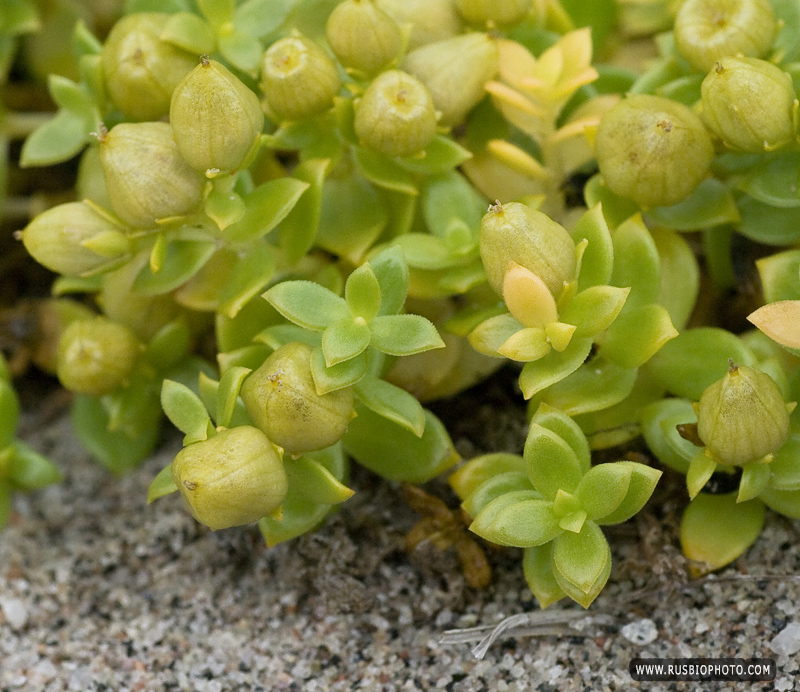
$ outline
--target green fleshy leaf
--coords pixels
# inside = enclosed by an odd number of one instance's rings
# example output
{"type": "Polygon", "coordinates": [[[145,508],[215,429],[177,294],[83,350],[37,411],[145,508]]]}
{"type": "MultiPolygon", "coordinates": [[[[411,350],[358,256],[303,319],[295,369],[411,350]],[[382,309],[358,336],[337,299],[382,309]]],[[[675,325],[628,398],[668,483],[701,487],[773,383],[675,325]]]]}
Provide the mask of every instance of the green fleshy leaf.
{"type": "MultiPolygon", "coordinates": [[[[630,200],[619,196],[612,192],[598,173],[588,181],[584,187],[584,195],[587,207],[592,210],[599,202],[602,206],[602,212],[610,228],[615,229],[627,219],[640,210],[638,206],[630,200]]],[[[606,281],[597,283],[608,283],[606,281]]]]}
{"type": "Polygon", "coordinates": [[[376,413],[400,425],[420,437],[424,433],[425,417],[424,409],[416,398],[403,389],[383,380],[372,377],[365,377],[360,380],[355,387],[355,392],[361,403],[376,413]]]}
{"type": "Polygon", "coordinates": [[[126,0],[125,5],[125,13],[130,14],[144,12],[161,12],[169,14],[179,12],[186,12],[191,10],[188,0],[126,0]]]}
{"type": "Polygon", "coordinates": [[[660,470],[634,462],[621,461],[614,463],[629,465],[631,473],[625,498],[613,512],[596,519],[596,523],[600,525],[608,525],[621,523],[628,520],[640,511],[652,495],[656,485],[662,474],[660,470]]]}
{"type": "Polygon", "coordinates": [[[468,228],[477,230],[486,208],[486,201],[460,173],[453,171],[449,173],[429,178],[425,182],[422,191],[422,213],[428,228],[432,234],[444,239],[454,219],[459,220],[468,228]]]}
{"type": "Polygon", "coordinates": [[[707,387],[723,377],[729,368],[729,358],[739,365],[755,366],[753,356],[740,339],[732,333],[717,327],[700,327],[687,330],[674,339],[667,342],[647,364],[648,371],[669,391],[677,396],[698,401],[707,387]]]}
{"type": "Polygon", "coordinates": [[[771,474],[771,464],[767,464],[754,462],[743,464],[737,499],[738,504],[752,499],[756,497],[766,488],[769,483],[771,474]]]}
{"type": "Polygon", "coordinates": [[[683,104],[691,108],[701,100],[701,85],[705,74],[693,74],[680,77],[660,87],[658,91],[658,95],[683,104]]]}
{"type": "Polygon", "coordinates": [[[681,473],[687,473],[691,461],[698,449],[695,445],[680,436],[676,429],[676,425],[696,423],[696,415],[690,401],[686,399],[663,399],[645,406],[640,413],[642,434],[648,447],[661,462],[681,473]]]}
{"type": "Polygon", "coordinates": [[[566,596],[553,573],[553,564],[552,560],[553,546],[552,542],[539,546],[535,546],[525,549],[523,560],[523,570],[527,584],[539,603],[540,608],[545,608],[566,596]]]}
{"type": "Polygon", "coordinates": [[[576,370],[584,362],[592,347],[592,339],[573,339],[567,348],[562,352],[551,351],[546,357],[536,361],[528,363],[524,366],[519,378],[519,383],[524,397],[528,399],[553,384],[560,381],[576,370]]]}
{"type": "Polygon", "coordinates": [[[420,155],[397,159],[398,164],[410,172],[426,175],[432,175],[444,173],[456,168],[472,157],[471,152],[458,144],[451,138],[441,135],[437,135],[420,155]]]}
{"type": "Polygon", "coordinates": [[[327,179],[323,188],[322,195],[321,214],[316,242],[320,247],[333,253],[344,257],[353,265],[361,264],[367,251],[371,248],[386,227],[389,220],[387,211],[377,193],[367,181],[353,176],[343,179],[327,179]]]}
{"type": "Polygon", "coordinates": [[[530,428],[525,444],[523,456],[526,462],[528,476],[535,489],[539,491],[545,498],[552,501],[560,489],[571,494],[577,488],[583,473],[581,463],[570,445],[556,433],[533,422],[530,428]]]}
{"type": "Polygon", "coordinates": [[[118,475],[136,468],[142,460],[152,452],[159,435],[159,426],[157,422],[158,411],[156,409],[156,419],[143,429],[141,433],[133,437],[121,430],[109,430],[109,417],[100,400],[93,397],[78,395],[74,401],[71,413],[73,427],[79,440],[90,453],[107,468],[118,475]]]}
{"type": "Polygon", "coordinates": [[[325,356],[326,367],[330,367],[355,357],[362,353],[370,344],[370,327],[362,321],[354,320],[351,316],[330,324],[324,331],[322,338],[322,350],[325,356]]]}
{"type": "Polygon", "coordinates": [[[389,214],[389,220],[383,236],[388,240],[399,237],[411,232],[417,221],[418,195],[409,195],[380,188],[377,192],[389,214]]]}
{"type": "Polygon", "coordinates": [[[147,503],[149,504],[158,499],[177,491],[178,487],[174,480],[171,470],[171,462],[159,472],[155,477],[148,488],[147,497],[147,503]]]}
{"type": "Polygon", "coordinates": [[[286,20],[292,7],[296,3],[291,0],[246,0],[237,7],[234,17],[234,24],[242,30],[246,30],[252,35],[258,38],[263,38],[276,31],[286,20]]]}
{"type": "Polygon", "coordinates": [[[798,187],[798,169],[800,169],[800,154],[793,152],[787,152],[774,157],[765,158],[763,162],[753,168],[739,183],[738,187],[755,199],[771,207],[786,208],[795,208],[800,207],[800,191],[798,187]]]}
{"type": "Polygon", "coordinates": [[[545,403],[541,403],[531,420],[532,424],[538,425],[552,432],[568,444],[576,456],[582,473],[586,472],[591,466],[591,455],[588,442],[582,430],[567,413],[545,403]]]}
{"type": "Polygon", "coordinates": [[[739,222],[739,212],[732,194],[726,185],[715,178],[708,178],[700,183],[686,199],[672,206],[657,207],[647,211],[647,218],[653,224],[680,231],[692,231],[717,225],[739,222]]]}
{"type": "Polygon", "coordinates": [[[467,496],[462,503],[462,507],[471,517],[475,517],[491,502],[503,495],[521,490],[535,490],[529,480],[526,472],[517,470],[494,475],[488,479],[467,496]]]}
{"type": "Polygon", "coordinates": [[[205,213],[216,223],[220,230],[224,230],[231,225],[241,220],[246,211],[244,200],[237,194],[224,186],[217,187],[215,186],[205,201],[204,206],[205,213]]]}
{"type": "Polygon", "coordinates": [[[148,363],[158,370],[163,371],[175,366],[177,362],[190,351],[192,336],[186,320],[181,317],[161,327],[147,345],[144,356],[148,363]]]}
{"type": "Polygon", "coordinates": [[[239,367],[231,367],[225,371],[220,380],[219,385],[216,391],[215,412],[215,421],[218,426],[230,427],[232,419],[241,387],[244,380],[251,371],[249,368],[239,367]]]}
{"type": "Polygon", "coordinates": [[[772,4],[777,18],[780,22],[780,30],[773,44],[773,48],[782,61],[789,62],[797,61],[800,57],[800,7],[792,0],[773,0],[772,4]]]}
{"type": "Polygon", "coordinates": [[[220,295],[220,302],[218,311],[233,319],[243,307],[262,290],[272,277],[276,268],[276,262],[273,250],[267,243],[258,243],[251,246],[247,253],[236,263],[220,295]]]}
{"type": "Polygon", "coordinates": [[[198,7],[214,28],[218,30],[233,21],[234,16],[235,4],[235,0],[196,0],[198,7]]]}
{"type": "Polygon", "coordinates": [[[610,283],[616,286],[632,288],[626,303],[626,309],[630,310],[656,301],[660,290],[660,260],[657,249],[652,237],[638,215],[621,224],[612,235],[614,250],[614,266],[610,283]]]}
{"type": "Polygon", "coordinates": [[[435,326],[427,319],[418,315],[404,314],[406,315],[384,315],[376,317],[370,325],[371,337],[371,345],[381,352],[389,355],[402,356],[411,355],[433,349],[444,347],[444,343],[438,333],[435,326]]]}
{"type": "Polygon", "coordinates": [[[257,39],[245,31],[234,28],[218,36],[218,44],[219,50],[223,57],[235,67],[244,72],[253,75],[257,73],[263,52],[263,48],[257,39]]]}
{"type": "Polygon", "coordinates": [[[464,500],[482,485],[497,475],[516,472],[526,474],[526,466],[522,456],[506,453],[490,453],[473,458],[449,477],[448,482],[461,499],[464,500]]]}
{"type": "Polygon", "coordinates": [[[559,315],[559,321],[578,327],[573,335],[577,338],[583,338],[593,336],[608,328],[620,313],[631,289],[605,285],[596,285],[578,293],[567,305],[559,315]]]}
{"type": "MultiPolygon", "coordinates": [[[[294,538],[315,528],[330,511],[331,505],[317,503],[307,498],[303,493],[303,480],[299,475],[294,473],[295,465],[288,459],[285,466],[289,483],[288,493],[281,507],[282,515],[281,520],[265,517],[257,522],[268,546],[272,547],[280,543],[294,538]]],[[[322,466],[339,482],[343,482],[348,474],[348,461],[342,450],[341,443],[323,450],[305,454],[303,458],[312,460],[322,466]]]]}
{"type": "Polygon", "coordinates": [[[323,464],[307,456],[302,456],[297,459],[286,459],[286,467],[292,467],[291,471],[301,493],[308,499],[315,503],[331,505],[343,502],[353,495],[354,491],[342,483],[323,464]]]}
{"type": "Polygon", "coordinates": [[[423,233],[410,233],[399,237],[393,242],[402,249],[407,263],[410,267],[427,270],[441,270],[463,263],[463,258],[453,254],[445,241],[441,238],[423,233]]]}
{"type": "Polygon", "coordinates": [[[611,555],[608,543],[599,527],[592,522],[586,522],[580,533],[564,532],[554,540],[552,558],[554,574],[558,583],[567,595],[585,608],[597,597],[607,581],[610,574],[611,562],[611,555]]]}
{"type": "Polygon", "coordinates": [[[311,159],[302,162],[293,169],[292,174],[294,178],[307,183],[309,186],[289,213],[280,224],[278,228],[279,241],[290,265],[297,262],[313,247],[320,221],[323,183],[331,161],[327,159],[311,159]]]}
{"type": "Polygon", "coordinates": [[[298,179],[288,177],[269,181],[260,185],[244,197],[246,211],[241,219],[224,229],[224,238],[230,242],[248,242],[263,237],[285,219],[295,206],[303,193],[309,188],[309,183],[298,179]]]}
{"type": "Polygon", "coordinates": [[[658,303],[666,308],[675,327],[680,330],[684,328],[695,306],[700,287],[700,272],[696,256],[684,238],[676,232],[661,228],[655,228],[650,231],[659,253],[661,270],[661,282],[658,303]]]}
{"type": "Polygon", "coordinates": [[[703,230],[702,235],[703,253],[708,274],[714,286],[720,289],[725,289],[735,287],[737,281],[733,261],[732,248],[735,229],[729,226],[719,226],[703,230]]]}
{"type": "Polygon", "coordinates": [[[62,475],[58,468],[48,459],[34,450],[24,442],[17,440],[11,444],[12,454],[5,479],[12,487],[27,491],[36,490],[62,481],[62,475]]]}
{"type": "Polygon", "coordinates": [[[346,451],[362,465],[386,479],[421,484],[430,480],[455,464],[459,458],[441,421],[429,411],[425,411],[426,420],[423,435],[419,437],[400,425],[376,413],[359,403],[355,408],[357,415],[350,423],[342,441],[346,451]]]}
{"type": "Polygon", "coordinates": [[[161,405],[166,415],[176,428],[185,434],[184,445],[207,439],[211,422],[205,406],[199,397],[185,385],[169,380],[165,380],[162,385],[161,396],[161,405]]]}
{"type": "Polygon", "coordinates": [[[551,336],[545,328],[534,327],[530,328],[524,328],[512,334],[497,350],[498,354],[519,362],[531,362],[541,359],[550,353],[553,348],[551,336]]]}
{"type": "Polygon", "coordinates": [[[587,245],[581,260],[578,288],[582,291],[592,286],[608,284],[611,278],[614,259],[614,251],[611,236],[603,213],[602,204],[595,204],[591,209],[582,215],[570,233],[577,247],[584,239],[588,241],[587,245]]]}
{"type": "MultiPolygon", "coordinates": [[[[165,252],[158,271],[154,271],[149,263],[144,265],[134,281],[132,289],[136,294],[144,296],[153,296],[166,294],[178,288],[198,273],[218,248],[215,240],[175,240],[164,244],[165,252]]],[[[158,244],[154,247],[163,247],[158,244]]]]}
{"type": "Polygon", "coordinates": [[[187,12],[181,12],[168,16],[159,39],[189,52],[200,55],[213,53],[216,47],[216,41],[213,32],[207,23],[195,14],[187,12]]]}
{"type": "Polygon", "coordinates": [[[80,152],[88,142],[88,136],[84,120],[81,116],[66,110],[60,110],[53,119],[46,122],[33,132],[25,141],[20,156],[20,166],[24,168],[36,166],[47,166],[62,162],[72,158],[80,152]]]}
{"type": "Polygon", "coordinates": [[[743,235],[752,240],[768,245],[788,245],[797,243],[800,239],[800,228],[797,223],[797,207],[780,208],[750,197],[746,196],[738,202],[741,220],[736,229],[743,235]]]}
{"type": "Polygon", "coordinates": [[[762,501],[772,510],[792,519],[800,519],[800,490],[777,490],[769,487],[760,493],[758,500],[751,500],[751,502],[762,501]]]}
{"type": "Polygon", "coordinates": [[[637,369],[623,368],[605,359],[601,356],[597,356],[581,366],[573,373],[564,379],[548,388],[542,395],[542,400],[570,416],[575,416],[608,408],[624,400],[632,391],[637,379],[637,369]]]}
{"type": "Polygon", "coordinates": [[[262,295],[278,312],[291,321],[307,329],[315,331],[320,331],[337,321],[351,318],[350,311],[344,299],[316,283],[305,280],[280,282],[262,295]]]}
{"type": "Polygon", "coordinates": [[[697,563],[695,571],[701,574],[716,570],[730,563],[744,553],[755,541],[762,529],[765,517],[764,503],[757,499],[742,503],[736,503],[736,492],[728,494],[718,495],[700,494],[690,502],[682,517],[680,538],[682,549],[687,558],[697,563]]]}
{"type": "Polygon", "coordinates": [[[416,195],[418,191],[415,182],[414,175],[391,158],[379,153],[360,147],[355,147],[353,159],[360,173],[368,180],[376,186],[408,195],[416,195]]]}
{"type": "Polygon", "coordinates": [[[718,465],[714,460],[705,453],[705,449],[699,449],[695,454],[690,462],[687,472],[687,489],[691,498],[696,497],[717,469],[718,465]]]}
{"type": "Polygon", "coordinates": [[[352,272],[346,282],[344,296],[353,317],[360,317],[369,322],[378,315],[381,304],[381,289],[377,278],[369,263],[365,263],[352,272]]]}
{"type": "Polygon", "coordinates": [[[634,310],[622,312],[599,340],[600,346],[600,354],[607,359],[624,368],[636,368],[647,362],[666,343],[678,335],[665,308],[657,304],[639,306],[634,310]]]}
{"type": "Polygon", "coordinates": [[[14,438],[17,426],[20,408],[18,399],[10,382],[0,378],[0,451],[11,443],[14,438]]]}
{"type": "Polygon", "coordinates": [[[508,312],[500,315],[493,316],[477,325],[469,335],[469,342],[477,351],[485,355],[498,356],[499,350],[509,339],[525,327],[508,312]]]}
{"type": "Polygon", "coordinates": [[[298,342],[306,343],[315,347],[321,345],[321,337],[320,333],[310,331],[296,325],[290,324],[281,324],[266,328],[253,337],[253,340],[263,344],[271,350],[276,350],[287,343],[298,342]]]}
{"type": "Polygon", "coordinates": [[[366,351],[350,359],[329,367],[325,364],[325,358],[321,346],[317,346],[312,353],[311,364],[311,369],[317,393],[321,395],[356,384],[367,372],[368,361],[366,351]]]}
{"type": "Polygon", "coordinates": [[[3,33],[13,36],[37,31],[41,29],[41,22],[35,4],[21,0],[12,0],[3,2],[3,9],[4,13],[0,25],[3,33]]]}
{"type": "Polygon", "coordinates": [[[405,302],[408,290],[409,280],[409,271],[401,250],[395,247],[390,247],[371,259],[369,263],[380,287],[381,301],[378,315],[393,315],[400,312],[405,302]]]}
{"type": "Polygon", "coordinates": [[[537,499],[523,499],[531,492],[523,490],[506,494],[489,503],[475,518],[469,528],[473,532],[485,539],[503,546],[530,547],[545,544],[563,532],[558,525],[558,519],[553,510],[552,501],[537,499]]]}
{"type": "Polygon", "coordinates": [[[800,250],[789,250],[757,260],[756,264],[759,272],[765,302],[770,303],[785,300],[800,299],[800,250]]]}
{"type": "Polygon", "coordinates": [[[786,442],[775,454],[769,465],[771,476],[768,488],[781,491],[789,491],[800,490],[800,433],[791,432],[786,442]]]}

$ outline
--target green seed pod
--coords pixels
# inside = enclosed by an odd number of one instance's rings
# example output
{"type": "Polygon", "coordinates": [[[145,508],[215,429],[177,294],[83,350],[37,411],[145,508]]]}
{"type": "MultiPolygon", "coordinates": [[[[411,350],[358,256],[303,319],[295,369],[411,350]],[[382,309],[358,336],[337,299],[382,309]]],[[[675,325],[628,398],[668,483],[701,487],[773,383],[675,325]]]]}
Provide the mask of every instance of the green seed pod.
{"type": "Polygon", "coordinates": [[[648,95],[633,95],[621,101],[605,114],[600,123],[595,140],[596,155],[601,172],[611,190],[620,195],[632,199],[643,207],[671,205],[684,200],[707,175],[714,153],[710,136],[699,117],[683,104],[665,98],[648,95]]]}
{"type": "Polygon", "coordinates": [[[229,70],[218,62],[203,56],[200,62],[175,89],[172,96],[170,111],[170,122],[176,144],[183,158],[194,168],[202,172],[234,171],[240,168],[252,150],[261,133],[264,122],[264,114],[257,96],[229,70]]]}
{"type": "Polygon", "coordinates": [[[196,209],[201,201],[205,179],[182,158],[173,138],[171,125],[161,122],[121,123],[100,134],[100,153],[106,187],[116,213],[124,222],[135,227],[149,228],[155,226],[158,219],[186,214],[196,209]]]}
{"type": "Polygon", "coordinates": [[[136,120],[157,120],[168,113],[173,89],[196,64],[196,57],[159,39],[169,15],[161,13],[137,13],[125,16],[116,23],[105,42],[101,54],[101,64],[108,94],[113,104],[129,117],[136,120]]]}
{"type": "Polygon", "coordinates": [[[354,395],[351,386],[322,395],[317,394],[312,375],[310,362],[312,349],[309,345],[296,342],[280,347],[264,361],[262,365],[245,379],[241,391],[241,397],[252,420],[271,440],[290,454],[297,455],[310,451],[323,449],[336,443],[344,434],[353,414],[354,395]]]}
{"type": "Polygon", "coordinates": [[[223,430],[209,439],[189,445],[178,453],[171,465],[172,476],[185,503],[196,520],[214,530],[249,524],[276,511],[284,501],[288,490],[288,481],[280,454],[261,431],[251,426],[239,426],[223,430]]]}
{"type": "Polygon", "coordinates": [[[326,34],[329,45],[336,56],[345,67],[352,68],[370,76],[385,68],[400,52],[402,41],[400,31],[395,21],[385,12],[376,6],[373,0],[344,0],[333,10],[328,19],[326,27],[326,34]]]}
{"type": "Polygon", "coordinates": [[[362,145],[390,156],[409,156],[420,151],[432,141],[436,133],[437,117],[432,97],[427,88],[413,76],[397,69],[383,73],[373,80],[356,106],[354,126],[362,145]]]}
{"type": "Polygon", "coordinates": [[[419,79],[431,93],[436,109],[441,112],[440,122],[444,125],[451,126],[462,122],[468,113],[485,95],[485,84],[496,76],[498,65],[498,50],[496,42],[484,33],[473,32],[421,47],[409,53],[403,64],[403,69],[419,79]]]}
{"type": "Polygon", "coordinates": [[[473,25],[484,27],[488,24],[492,24],[496,26],[508,26],[521,22],[530,12],[533,5],[533,0],[456,0],[455,4],[465,21],[473,25]]]}
{"type": "Polygon", "coordinates": [[[795,137],[794,114],[796,99],[791,77],[771,63],[755,58],[726,57],[719,60],[702,83],[702,116],[707,125],[729,147],[749,152],[757,152],[776,149],[792,141],[795,137]]]}
{"type": "Polygon", "coordinates": [[[451,0],[377,0],[377,5],[393,18],[399,26],[410,25],[411,29],[407,49],[412,50],[420,46],[455,36],[461,33],[463,28],[461,19],[451,0]]]}
{"type": "Polygon", "coordinates": [[[760,57],[768,51],[775,37],[777,26],[771,0],[685,0],[678,10],[674,25],[674,38],[679,51],[692,65],[705,73],[714,67],[715,62],[726,56],[741,55],[752,57],[760,57]]]}
{"type": "Polygon", "coordinates": [[[260,85],[269,106],[278,117],[288,120],[298,120],[317,115],[330,108],[342,84],[336,64],[327,53],[314,42],[301,36],[291,36],[276,41],[265,53],[262,60],[262,75],[260,85]]]}
{"type": "Polygon", "coordinates": [[[83,246],[83,242],[100,233],[120,230],[111,221],[100,214],[88,202],[70,202],[53,207],[37,215],[19,235],[28,252],[37,262],[50,270],[66,276],[80,276],[104,264],[108,259],[83,246]]]}
{"type": "Polygon", "coordinates": [[[511,262],[521,265],[535,274],[543,281],[552,294],[557,299],[565,283],[573,280],[577,265],[575,244],[568,232],[559,224],[543,213],[532,209],[524,204],[512,202],[504,205],[497,204],[490,207],[481,222],[480,251],[488,281],[497,294],[502,296],[504,276],[511,262]]]}
{"type": "Polygon", "coordinates": [[[788,437],[790,424],[789,411],[793,406],[787,406],[777,385],[767,374],[746,366],[736,366],[731,363],[731,367],[724,377],[708,387],[701,396],[700,402],[696,406],[698,435],[706,446],[707,453],[718,463],[726,465],[738,465],[757,460],[780,449],[788,437]]]}
{"type": "Polygon", "coordinates": [[[59,379],[63,386],[70,391],[96,396],[101,396],[115,391],[125,383],[142,351],[143,347],[132,331],[127,327],[103,317],[96,317],[92,319],[81,319],[71,322],[62,333],[58,346],[56,370],[59,379]]]}

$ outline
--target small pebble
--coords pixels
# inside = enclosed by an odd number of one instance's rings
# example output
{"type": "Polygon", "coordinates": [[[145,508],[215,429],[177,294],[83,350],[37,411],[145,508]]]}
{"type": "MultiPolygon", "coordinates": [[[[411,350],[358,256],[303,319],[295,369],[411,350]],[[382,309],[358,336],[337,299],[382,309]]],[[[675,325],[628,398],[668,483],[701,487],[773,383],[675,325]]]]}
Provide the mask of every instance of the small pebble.
{"type": "Polygon", "coordinates": [[[24,604],[21,600],[14,598],[0,598],[0,605],[6,620],[13,629],[19,630],[23,628],[27,622],[28,618],[28,611],[24,604]]]}
{"type": "Polygon", "coordinates": [[[800,623],[792,622],[774,637],[769,644],[770,649],[775,653],[779,655],[790,655],[794,654],[800,650],[800,623]]]}
{"type": "Polygon", "coordinates": [[[656,640],[658,635],[658,631],[656,625],[651,619],[647,618],[632,622],[622,627],[621,634],[632,643],[639,645],[644,645],[649,644],[656,640]]]}

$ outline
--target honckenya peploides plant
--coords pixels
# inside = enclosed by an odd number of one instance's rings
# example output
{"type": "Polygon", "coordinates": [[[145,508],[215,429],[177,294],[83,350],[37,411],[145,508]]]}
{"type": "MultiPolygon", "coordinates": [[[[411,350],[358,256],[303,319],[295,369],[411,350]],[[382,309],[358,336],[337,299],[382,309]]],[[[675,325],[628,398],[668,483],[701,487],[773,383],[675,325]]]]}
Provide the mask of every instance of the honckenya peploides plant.
{"type": "MultiPolygon", "coordinates": [[[[32,258],[55,274],[39,351],[0,372],[0,524],[9,517],[11,493],[58,481],[58,470],[14,437],[18,406],[10,380],[30,360],[71,391],[75,433],[98,460],[117,474],[133,468],[155,448],[163,414],[183,435],[183,448],[150,484],[149,501],[177,492],[195,519],[213,530],[256,524],[270,547],[314,529],[354,493],[349,468],[353,462],[404,488],[403,494],[424,516],[408,535],[410,548],[425,540],[459,551],[471,585],[485,585],[491,571],[479,541],[523,548],[523,574],[542,608],[566,596],[588,608],[614,572],[604,526],[629,520],[646,505],[665,469],[686,475],[680,543],[696,574],[718,569],[744,553],[761,531],[767,509],[800,519],[800,430],[794,403],[800,399],[800,208],[797,86],[800,82],[800,9],[794,0],[650,0],[646,2],[551,0],[131,0],[108,21],[69,21],[74,54],[65,68],[44,66],[55,114],[34,118],[12,111],[2,114],[5,138],[26,138],[18,162],[24,169],[75,161],[78,177],[70,195],[24,216],[12,228],[32,258]],[[492,450],[461,460],[443,422],[427,406],[488,379],[504,364],[513,371],[531,418],[524,450],[492,450]],[[456,512],[418,487],[445,473],[462,504],[456,512]]],[[[4,82],[21,35],[45,29],[31,1],[0,21],[0,62],[4,82]]],[[[42,61],[20,49],[17,73],[41,74],[42,61]]],[[[21,202],[12,176],[2,177],[10,201],[21,202]]]]}

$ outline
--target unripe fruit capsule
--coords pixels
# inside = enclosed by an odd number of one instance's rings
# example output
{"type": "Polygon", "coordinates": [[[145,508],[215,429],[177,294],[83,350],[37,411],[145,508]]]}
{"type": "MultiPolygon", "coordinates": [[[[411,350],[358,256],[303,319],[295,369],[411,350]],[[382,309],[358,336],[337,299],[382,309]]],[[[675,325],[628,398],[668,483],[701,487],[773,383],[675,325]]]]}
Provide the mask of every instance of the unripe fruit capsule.
{"type": "Polygon", "coordinates": [[[683,104],[662,97],[647,95],[633,95],[621,101],[605,114],[600,123],[595,140],[596,155],[601,173],[613,192],[633,200],[643,207],[659,206],[676,204],[686,198],[707,175],[714,153],[711,139],[701,119],[683,104]]]}
{"type": "Polygon", "coordinates": [[[394,59],[400,51],[402,41],[399,28],[391,17],[375,5],[374,0],[343,0],[333,11],[329,17],[326,26],[326,37],[333,52],[344,66],[355,69],[370,76],[378,72],[394,59]]]}
{"type": "Polygon", "coordinates": [[[127,327],[103,317],[91,319],[81,319],[71,322],[62,333],[58,346],[56,368],[58,377],[64,387],[71,391],[96,396],[110,393],[122,386],[129,376],[142,351],[142,346],[132,331],[127,327]]]}
{"type": "Polygon", "coordinates": [[[341,83],[336,63],[316,43],[302,36],[290,36],[277,41],[268,48],[262,59],[262,73],[260,85],[269,106],[278,117],[288,120],[298,120],[318,115],[332,106],[334,96],[338,94],[341,83]]]}
{"type": "Polygon", "coordinates": [[[707,388],[696,406],[698,435],[705,445],[710,456],[721,465],[738,465],[757,460],[780,449],[788,437],[790,424],[789,411],[793,406],[787,406],[777,385],[767,374],[746,366],[731,365],[729,372],[722,378],[707,388]]]}
{"type": "Polygon", "coordinates": [[[795,136],[793,117],[796,97],[790,76],[771,63],[755,58],[726,57],[719,60],[703,81],[701,89],[702,97],[702,116],[708,127],[730,147],[749,152],[773,150],[792,141],[795,136]]]}
{"type": "Polygon", "coordinates": [[[265,360],[263,364],[246,378],[241,389],[241,397],[252,420],[272,441],[289,453],[297,455],[309,451],[324,449],[334,444],[343,436],[352,417],[354,397],[353,390],[349,387],[321,395],[317,394],[311,371],[310,361],[312,350],[309,345],[301,343],[290,343],[279,348],[265,360]]]}
{"type": "Polygon", "coordinates": [[[456,5],[460,13],[467,22],[474,25],[483,27],[490,23],[497,26],[506,26],[516,24],[526,17],[531,11],[533,4],[532,0],[456,0],[456,5]]]}
{"type": "Polygon", "coordinates": [[[209,439],[189,445],[178,453],[171,465],[172,476],[184,501],[196,520],[214,530],[252,523],[278,509],[285,499],[288,489],[288,481],[280,455],[262,432],[251,426],[239,426],[224,430],[209,439]]]}
{"type": "Polygon", "coordinates": [[[235,171],[242,165],[260,135],[264,121],[264,114],[257,96],[229,70],[218,62],[204,56],[201,61],[176,88],[172,96],[170,111],[170,122],[176,144],[183,158],[197,171],[235,171]]]}
{"type": "Polygon", "coordinates": [[[101,61],[107,92],[113,104],[131,118],[138,120],[156,120],[167,114],[173,89],[196,64],[196,58],[191,54],[159,39],[169,15],[161,13],[135,13],[121,18],[114,26],[104,44],[101,54],[101,61]]]}
{"type": "Polygon", "coordinates": [[[463,29],[461,18],[450,0],[377,0],[377,5],[393,18],[398,26],[411,25],[411,31],[407,47],[409,51],[423,45],[455,36],[461,33],[463,29]]]}
{"type": "Polygon", "coordinates": [[[432,141],[436,133],[437,117],[431,94],[419,80],[403,71],[394,70],[383,73],[374,79],[356,106],[354,129],[363,146],[390,156],[409,156],[420,151],[432,141]]]}
{"type": "Polygon", "coordinates": [[[197,208],[201,200],[205,179],[182,158],[173,138],[171,125],[161,122],[121,123],[99,136],[101,161],[107,190],[115,212],[125,222],[135,227],[151,228],[161,218],[187,214],[197,208]]]}
{"type": "Polygon", "coordinates": [[[575,244],[566,229],[543,213],[532,209],[524,204],[512,202],[502,205],[493,205],[482,219],[480,239],[480,252],[489,283],[498,295],[503,295],[503,281],[511,261],[537,274],[557,300],[565,283],[573,279],[577,265],[575,244]]]}

